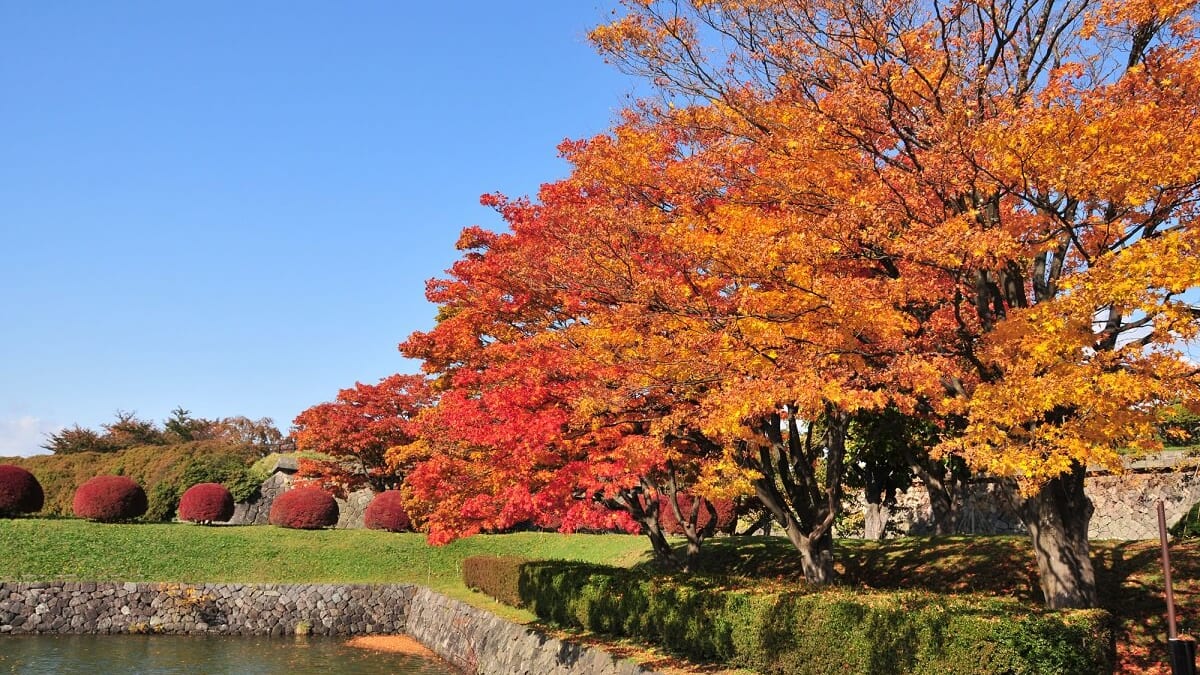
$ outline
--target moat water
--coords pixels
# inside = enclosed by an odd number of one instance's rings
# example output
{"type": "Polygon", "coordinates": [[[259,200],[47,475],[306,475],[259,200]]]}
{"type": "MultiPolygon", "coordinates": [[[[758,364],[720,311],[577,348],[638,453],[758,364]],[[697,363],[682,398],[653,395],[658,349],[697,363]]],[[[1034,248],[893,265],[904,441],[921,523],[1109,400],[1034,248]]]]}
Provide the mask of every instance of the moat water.
{"type": "Polygon", "coordinates": [[[443,662],[412,655],[380,652],[345,646],[344,639],[310,637],[302,638],[150,636],[126,635],[13,636],[0,636],[0,674],[19,673],[25,675],[105,675],[109,673],[136,675],[251,675],[319,673],[358,675],[393,673],[403,675],[450,675],[459,672],[443,662]]]}

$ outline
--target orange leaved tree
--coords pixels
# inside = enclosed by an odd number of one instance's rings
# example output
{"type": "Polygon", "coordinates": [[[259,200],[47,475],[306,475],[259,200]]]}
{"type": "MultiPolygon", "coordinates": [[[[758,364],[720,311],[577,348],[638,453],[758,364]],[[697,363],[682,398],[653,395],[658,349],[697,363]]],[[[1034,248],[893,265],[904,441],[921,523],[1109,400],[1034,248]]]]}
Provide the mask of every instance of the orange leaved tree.
{"type": "MultiPolygon", "coordinates": [[[[1038,0],[946,3],[893,0],[847,4],[837,0],[628,2],[628,14],[592,33],[598,48],[622,66],[650,77],[669,101],[656,109],[657,124],[703,135],[705,147],[742,159],[726,166],[715,212],[682,219],[685,232],[703,231],[715,256],[766,244],[729,283],[765,297],[773,279],[784,296],[774,308],[805,307],[814,291],[828,302],[817,322],[760,311],[763,332],[776,331],[774,342],[805,339],[821,324],[850,339],[835,363],[827,363],[811,386],[838,381],[826,405],[878,407],[869,394],[885,390],[898,408],[962,422],[946,427],[937,451],[958,454],[973,468],[1012,478],[1019,492],[1019,511],[1033,539],[1045,601],[1050,607],[1090,606],[1098,601],[1086,534],[1092,507],[1082,487],[1087,465],[1119,467],[1121,448],[1153,448],[1157,409],[1172,399],[1194,406],[1200,396],[1197,367],[1182,355],[1181,344],[1198,336],[1198,312],[1186,299],[1200,284],[1200,231],[1195,223],[1200,186],[1200,36],[1193,2],[1169,0],[1038,0]]],[[[834,341],[826,334],[817,351],[828,361],[834,341]]],[[[774,385],[778,401],[803,393],[774,385]]]]}

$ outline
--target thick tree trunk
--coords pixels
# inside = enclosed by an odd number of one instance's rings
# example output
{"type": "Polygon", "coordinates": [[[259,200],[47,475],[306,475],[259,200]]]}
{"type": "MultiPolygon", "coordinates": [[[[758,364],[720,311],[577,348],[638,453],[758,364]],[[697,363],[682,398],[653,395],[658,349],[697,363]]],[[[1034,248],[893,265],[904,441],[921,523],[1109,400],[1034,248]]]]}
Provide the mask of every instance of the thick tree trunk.
{"type": "Polygon", "coordinates": [[[932,530],[933,534],[941,536],[954,534],[958,531],[959,515],[959,501],[955,493],[946,489],[940,489],[925,482],[931,506],[932,530]]]}
{"type": "Polygon", "coordinates": [[[785,534],[801,555],[802,568],[807,583],[815,585],[827,585],[835,582],[835,572],[833,564],[833,539],[829,528],[825,528],[820,534],[814,537],[807,534],[795,520],[785,513],[785,522],[782,523],[785,534]]]}
{"type": "Polygon", "coordinates": [[[673,567],[677,565],[674,553],[658,520],[657,516],[649,516],[639,521],[645,533],[651,541],[653,553],[657,562],[673,567]]]}
{"type": "Polygon", "coordinates": [[[1077,463],[1072,470],[1050,481],[1035,496],[1020,498],[1018,511],[1030,534],[1039,573],[1040,583],[1047,607],[1054,609],[1095,607],[1098,603],[1095,575],[1090,555],[1088,527],[1094,507],[1084,491],[1085,468],[1077,463]]]}
{"type": "Polygon", "coordinates": [[[812,427],[803,443],[794,416],[788,420],[788,435],[784,440],[778,417],[767,419],[761,428],[766,444],[756,447],[757,453],[744,449],[741,461],[761,474],[753,483],[758,498],[782,527],[786,536],[799,552],[806,581],[814,585],[826,585],[834,582],[832,526],[840,507],[845,453],[846,416],[830,407],[826,415],[824,440],[820,445],[813,443],[812,427]],[[825,460],[824,476],[819,476],[815,468],[821,457],[825,460]]]}
{"type": "Polygon", "coordinates": [[[961,506],[961,482],[951,469],[942,462],[909,452],[907,459],[913,471],[921,480],[927,492],[931,508],[931,529],[933,534],[941,536],[957,533],[961,506]]]}
{"type": "Polygon", "coordinates": [[[864,511],[864,540],[882,541],[885,537],[887,525],[890,520],[891,510],[887,505],[877,502],[868,502],[864,511]]]}

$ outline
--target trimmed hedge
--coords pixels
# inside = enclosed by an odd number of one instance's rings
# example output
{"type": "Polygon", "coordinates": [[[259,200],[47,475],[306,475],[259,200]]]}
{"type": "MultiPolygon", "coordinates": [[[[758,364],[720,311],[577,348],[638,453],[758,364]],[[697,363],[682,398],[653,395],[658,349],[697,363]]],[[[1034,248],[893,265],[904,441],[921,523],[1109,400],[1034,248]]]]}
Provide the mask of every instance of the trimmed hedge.
{"type": "Polygon", "coordinates": [[[25,513],[33,513],[42,509],[44,502],[44,492],[39,482],[33,474],[21,467],[13,465],[0,465],[0,517],[9,517],[25,513]]]}
{"type": "Polygon", "coordinates": [[[127,476],[106,475],[94,477],[82,484],[76,491],[73,502],[73,513],[78,517],[99,522],[115,522],[135,519],[146,512],[148,505],[146,492],[135,482],[127,476]]]}
{"type": "Polygon", "coordinates": [[[1109,615],[1100,609],[1062,612],[1035,611],[1008,599],[942,595],[920,592],[857,592],[839,587],[809,592],[760,593],[724,590],[717,579],[694,577],[653,577],[641,572],[584,563],[475,558],[463,563],[465,583],[507,603],[512,598],[545,621],[619,637],[625,636],[658,644],[695,661],[714,661],[771,675],[842,673],[980,673],[1077,675],[1112,672],[1113,640],[1109,615]]]}
{"type": "Polygon", "coordinates": [[[364,524],[366,528],[394,532],[402,532],[411,530],[411,520],[404,506],[402,493],[397,490],[387,490],[376,495],[364,511],[364,524]]]}
{"type": "Polygon", "coordinates": [[[202,523],[228,521],[234,513],[234,500],[230,492],[225,486],[218,483],[199,483],[187,489],[180,499],[178,511],[180,520],[202,523]]]}
{"type": "Polygon", "coordinates": [[[335,525],[339,516],[339,508],[333,496],[317,487],[296,487],[281,494],[273,502],[268,519],[272,525],[295,529],[319,529],[335,525]]]}
{"type": "Polygon", "coordinates": [[[462,559],[462,570],[464,583],[469,589],[481,592],[511,606],[518,607],[524,606],[520,593],[520,583],[521,567],[531,561],[524,558],[496,556],[473,556],[462,559]]]}

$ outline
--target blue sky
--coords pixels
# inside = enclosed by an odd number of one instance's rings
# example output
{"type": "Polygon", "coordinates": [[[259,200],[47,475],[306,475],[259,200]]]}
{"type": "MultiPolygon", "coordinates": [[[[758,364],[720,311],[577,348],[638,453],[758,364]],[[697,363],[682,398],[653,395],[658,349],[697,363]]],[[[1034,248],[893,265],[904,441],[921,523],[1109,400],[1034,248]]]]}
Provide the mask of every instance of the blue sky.
{"type": "Polygon", "coordinates": [[[28,2],[0,0],[0,313],[0,456],[38,452],[45,432],[75,423],[96,427],[122,408],[159,421],[179,404],[201,417],[270,416],[284,429],[301,409],[333,397],[339,388],[418,368],[398,355],[396,344],[412,331],[431,328],[435,309],[423,299],[424,282],[442,272],[457,256],[452,245],[464,225],[498,226],[496,217],[477,203],[481,192],[528,194],[566,172],[554,149],[561,139],[603,132],[637,85],[597,57],[585,39],[588,28],[606,19],[614,4],[597,0],[421,3],[377,2],[28,2]]]}

